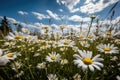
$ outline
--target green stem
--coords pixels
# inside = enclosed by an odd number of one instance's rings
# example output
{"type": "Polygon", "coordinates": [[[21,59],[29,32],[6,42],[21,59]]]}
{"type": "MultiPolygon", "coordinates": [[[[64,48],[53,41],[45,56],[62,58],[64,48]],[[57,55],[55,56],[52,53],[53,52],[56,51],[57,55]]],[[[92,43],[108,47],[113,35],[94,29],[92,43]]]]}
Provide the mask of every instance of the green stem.
{"type": "Polygon", "coordinates": [[[91,18],[91,22],[89,27],[88,32],[86,36],[86,38],[87,38],[90,32],[90,30],[92,26],[93,18],[91,18]]]}
{"type": "Polygon", "coordinates": [[[88,75],[88,70],[86,70],[85,75],[85,80],[89,80],[87,79],[88,75]]]}
{"type": "Polygon", "coordinates": [[[29,66],[29,70],[33,80],[35,80],[35,79],[29,66]]]}

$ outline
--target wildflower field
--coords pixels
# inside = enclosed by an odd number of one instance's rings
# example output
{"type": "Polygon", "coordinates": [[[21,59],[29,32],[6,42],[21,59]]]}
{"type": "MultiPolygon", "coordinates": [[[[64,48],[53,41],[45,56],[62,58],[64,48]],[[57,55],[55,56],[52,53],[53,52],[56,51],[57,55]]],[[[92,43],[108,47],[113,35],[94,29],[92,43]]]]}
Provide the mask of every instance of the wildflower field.
{"type": "MultiPolygon", "coordinates": [[[[115,80],[117,76],[120,76],[120,37],[116,36],[120,34],[119,29],[118,31],[114,29],[110,30],[107,30],[110,28],[105,28],[107,29],[103,31],[100,29],[104,28],[102,26],[97,28],[96,29],[96,33],[90,30],[92,26],[92,24],[90,24],[88,31],[75,32],[76,31],[71,30],[68,34],[64,33],[65,26],[64,25],[60,25],[59,30],[60,28],[60,33],[54,33],[54,30],[51,34],[49,31],[50,26],[44,26],[42,30],[44,31],[44,34],[41,34],[38,38],[38,35],[36,35],[30,34],[30,32],[27,28],[23,28],[19,31],[9,32],[5,37],[0,40],[0,80],[115,80]]],[[[95,20],[95,16],[91,16],[91,21],[95,20]]]]}
{"type": "MultiPolygon", "coordinates": [[[[47,13],[52,14],[52,16],[50,14],[49,16],[36,13],[37,12],[32,12],[32,14],[36,14],[40,21],[41,20],[45,18],[47,19],[52,17],[56,20],[60,21],[61,20],[63,24],[57,25],[57,27],[51,25],[55,23],[51,21],[51,19],[48,20],[49,25],[42,25],[39,23],[33,26],[33,25],[27,24],[27,22],[22,22],[20,23],[13,19],[5,16],[0,17],[0,80],[120,80],[120,17],[116,18],[114,18],[115,14],[115,9],[114,9],[120,1],[118,0],[113,6],[110,10],[107,16],[111,19],[107,20],[105,18],[99,21],[99,17],[96,15],[91,14],[88,18],[84,18],[83,17],[83,21],[78,21],[80,22],[79,26],[72,26],[64,22],[57,14],[53,14],[50,10],[46,10],[47,13]],[[89,19],[86,24],[85,20],[84,19],[89,19]],[[33,28],[37,28],[34,31],[33,28]],[[25,27],[21,25],[23,25],[24,23],[25,27]],[[25,26],[30,26],[28,27],[25,26]]],[[[27,15],[28,13],[23,12],[19,11],[20,14],[27,15]]],[[[87,0],[84,4],[88,4],[91,0],[87,0]]],[[[62,1],[64,1],[60,4],[65,4],[65,0],[61,0],[62,1]]],[[[68,5],[68,6],[71,10],[74,6],[72,7],[68,5]]],[[[69,4],[71,0],[66,0],[69,4]]],[[[78,18],[78,16],[74,14],[74,17],[78,18]]],[[[76,10],[72,12],[71,11],[72,15],[77,9],[77,7],[76,10]]],[[[76,21],[78,20],[73,18],[75,22],[76,21]]],[[[59,0],[55,1],[60,2],[59,0]]],[[[80,2],[80,0],[76,1],[80,2]]],[[[62,12],[62,8],[60,11],[62,12]]],[[[101,1],[100,4],[102,4],[101,1]]],[[[92,0],[95,1],[97,0],[92,0]]],[[[100,0],[103,1],[105,0],[100,0]]],[[[76,2],[75,5],[77,4],[76,2]]],[[[83,12],[85,11],[84,9],[83,12]]]]}

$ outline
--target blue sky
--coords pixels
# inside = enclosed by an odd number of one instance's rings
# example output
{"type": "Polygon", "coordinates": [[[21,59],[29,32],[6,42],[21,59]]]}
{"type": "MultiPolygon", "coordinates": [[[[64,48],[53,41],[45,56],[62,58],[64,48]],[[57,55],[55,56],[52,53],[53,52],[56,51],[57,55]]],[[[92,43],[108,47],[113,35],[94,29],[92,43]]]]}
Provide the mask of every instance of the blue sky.
{"type": "MultiPolygon", "coordinates": [[[[51,24],[57,24],[55,25],[65,24],[78,25],[82,21],[86,22],[86,23],[90,21],[90,17],[89,19],[90,14],[93,14],[99,16],[99,19],[105,18],[106,15],[108,15],[108,12],[113,5],[120,0],[0,0],[0,16],[6,16],[10,18],[12,18],[20,22],[24,22],[25,21],[30,24],[33,24],[39,22],[43,24],[49,24],[48,21],[48,19],[51,19],[51,24]]],[[[118,7],[116,7],[116,11],[114,19],[120,16],[119,10],[120,8],[118,7]]],[[[119,6],[120,4],[120,3],[118,4],[119,6]]]]}

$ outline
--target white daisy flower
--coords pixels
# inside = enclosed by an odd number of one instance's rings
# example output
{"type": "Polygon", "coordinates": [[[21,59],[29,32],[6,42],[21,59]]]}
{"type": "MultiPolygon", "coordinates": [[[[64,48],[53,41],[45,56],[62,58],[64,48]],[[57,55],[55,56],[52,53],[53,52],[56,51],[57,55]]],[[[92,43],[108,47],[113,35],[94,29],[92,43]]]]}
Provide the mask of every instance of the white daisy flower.
{"type": "Polygon", "coordinates": [[[2,66],[6,65],[9,61],[6,57],[3,56],[3,53],[1,48],[0,51],[0,66],[2,66]]]}
{"type": "Polygon", "coordinates": [[[76,46],[74,46],[71,48],[75,51],[73,52],[76,52],[80,49],[76,46]]]}
{"type": "Polygon", "coordinates": [[[51,47],[51,45],[47,44],[43,45],[39,48],[42,49],[47,49],[51,47]]]}
{"type": "Polygon", "coordinates": [[[62,65],[69,63],[68,62],[68,60],[66,59],[62,59],[60,63],[62,65]]]}
{"type": "Polygon", "coordinates": [[[92,33],[90,33],[87,37],[86,39],[92,41],[96,39],[96,36],[92,33]]]}
{"type": "Polygon", "coordinates": [[[78,54],[74,54],[73,57],[77,59],[75,61],[74,59],[74,64],[77,64],[79,69],[79,67],[82,67],[83,72],[84,71],[89,67],[90,70],[93,71],[94,71],[94,67],[95,68],[99,70],[101,70],[100,66],[101,67],[103,67],[103,64],[99,62],[104,60],[102,58],[98,58],[101,56],[99,54],[92,58],[92,52],[88,51],[83,50],[85,51],[78,50],[79,54],[78,56],[78,54]]]}
{"type": "Polygon", "coordinates": [[[119,53],[119,51],[117,47],[114,47],[114,44],[109,45],[111,44],[99,44],[97,47],[97,49],[101,52],[112,54],[115,53],[119,53]]]}
{"type": "Polygon", "coordinates": [[[81,80],[81,75],[77,73],[73,76],[73,79],[76,80],[81,80]]]}
{"type": "Polygon", "coordinates": [[[44,62],[40,63],[38,63],[37,66],[38,69],[45,69],[46,65],[46,63],[44,62]]]}
{"type": "Polygon", "coordinates": [[[47,78],[48,76],[48,80],[58,80],[58,76],[57,78],[56,73],[55,75],[53,74],[48,74],[47,78]]]}
{"type": "Polygon", "coordinates": [[[46,61],[51,62],[56,62],[60,61],[60,57],[62,57],[58,54],[55,53],[57,52],[51,52],[53,53],[49,53],[47,57],[46,55],[46,61]]]}
{"type": "Polygon", "coordinates": [[[19,32],[14,32],[14,34],[10,32],[8,36],[5,37],[9,40],[13,40],[17,39],[15,40],[20,40],[24,38],[25,34],[24,36],[23,33],[19,32]]]}
{"type": "Polygon", "coordinates": [[[21,68],[22,64],[21,62],[16,62],[12,64],[11,65],[12,69],[16,71],[21,68]]]}
{"type": "Polygon", "coordinates": [[[4,46],[13,46],[17,43],[14,41],[6,41],[4,44],[4,46]]]}
{"type": "Polygon", "coordinates": [[[26,28],[23,28],[21,29],[23,33],[28,34],[31,32],[26,28]]]}
{"type": "Polygon", "coordinates": [[[8,53],[3,56],[10,60],[13,60],[18,57],[17,56],[15,53],[8,53]]]}
{"type": "Polygon", "coordinates": [[[26,35],[25,38],[27,41],[31,43],[31,42],[36,43],[38,43],[39,42],[38,37],[38,36],[26,35]]]}
{"type": "Polygon", "coordinates": [[[81,46],[85,47],[89,47],[91,45],[87,42],[89,41],[80,41],[81,46]]]}
{"type": "Polygon", "coordinates": [[[55,48],[59,47],[60,43],[55,41],[52,45],[53,48],[55,48]]]}
{"type": "Polygon", "coordinates": [[[60,40],[59,44],[60,42],[60,46],[64,46],[71,47],[76,44],[74,43],[75,42],[69,39],[64,39],[60,40]]]}

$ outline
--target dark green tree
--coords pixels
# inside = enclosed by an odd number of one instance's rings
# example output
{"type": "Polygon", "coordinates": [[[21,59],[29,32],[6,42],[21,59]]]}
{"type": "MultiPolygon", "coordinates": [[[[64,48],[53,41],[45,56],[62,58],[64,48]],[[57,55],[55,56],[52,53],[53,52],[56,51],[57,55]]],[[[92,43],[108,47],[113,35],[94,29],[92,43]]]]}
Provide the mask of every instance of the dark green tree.
{"type": "Polygon", "coordinates": [[[3,18],[3,20],[2,18],[0,25],[1,23],[0,30],[1,35],[0,36],[3,36],[1,37],[5,36],[10,32],[12,32],[11,26],[10,26],[6,17],[5,15],[3,18]]]}

